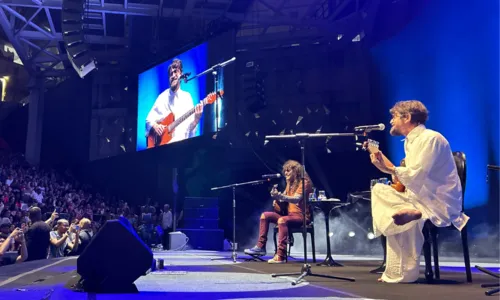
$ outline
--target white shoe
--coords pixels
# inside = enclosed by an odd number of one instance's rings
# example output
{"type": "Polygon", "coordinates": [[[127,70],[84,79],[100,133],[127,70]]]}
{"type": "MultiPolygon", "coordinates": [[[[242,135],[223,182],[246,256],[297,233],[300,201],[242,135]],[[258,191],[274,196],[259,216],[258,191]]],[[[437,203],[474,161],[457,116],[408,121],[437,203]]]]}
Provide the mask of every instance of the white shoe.
{"type": "Polygon", "coordinates": [[[281,258],[277,255],[276,254],[273,258],[268,260],[268,263],[271,264],[281,264],[285,263],[285,260],[281,258]]]}

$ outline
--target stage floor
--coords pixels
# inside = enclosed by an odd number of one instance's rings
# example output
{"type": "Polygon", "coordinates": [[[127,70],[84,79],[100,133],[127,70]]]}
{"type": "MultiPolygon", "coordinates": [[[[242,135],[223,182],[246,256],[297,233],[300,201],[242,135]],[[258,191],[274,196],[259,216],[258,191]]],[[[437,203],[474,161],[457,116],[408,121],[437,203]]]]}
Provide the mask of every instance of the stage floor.
{"type": "MultiPolygon", "coordinates": [[[[72,299],[205,299],[338,299],[346,298],[371,299],[472,299],[488,298],[484,294],[485,289],[480,287],[480,283],[496,283],[495,278],[482,274],[473,267],[473,284],[466,284],[464,269],[460,267],[459,258],[442,258],[441,280],[431,284],[426,284],[422,270],[420,282],[413,284],[386,284],[376,282],[379,275],[369,274],[369,270],[377,266],[380,262],[372,258],[348,256],[336,256],[336,260],[343,263],[345,267],[319,267],[311,263],[313,273],[356,278],[356,282],[351,282],[307,276],[305,281],[295,286],[290,285],[295,276],[271,278],[270,274],[277,273],[299,272],[303,261],[291,259],[287,264],[271,265],[266,262],[245,262],[241,259],[236,264],[230,259],[211,260],[215,258],[230,258],[230,252],[201,251],[191,250],[175,252],[155,252],[155,258],[163,258],[165,262],[165,269],[149,273],[135,281],[140,293],[125,295],[98,295],[71,291],[66,284],[76,277],[76,257],[30,262],[0,268],[0,299],[43,299],[47,300],[72,299]]],[[[477,264],[497,272],[499,267],[498,261],[483,261],[472,261],[472,266],[477,264]]],[[[325,256],[321,255],[317,257],[319,263],[325,256]]],[[[248,258],[242,253],[238,258],[248,258]]],[[[297,258],[302,256],[296,253],[297,258]]]]}

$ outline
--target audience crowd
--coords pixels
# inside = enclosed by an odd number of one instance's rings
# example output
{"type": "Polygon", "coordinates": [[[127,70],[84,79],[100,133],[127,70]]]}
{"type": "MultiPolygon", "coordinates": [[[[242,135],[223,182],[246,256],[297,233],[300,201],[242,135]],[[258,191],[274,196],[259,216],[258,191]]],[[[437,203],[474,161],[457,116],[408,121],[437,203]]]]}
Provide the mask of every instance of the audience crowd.
{"type": "Polygon", "coordinates": [[[68,172],[59,173],[51,169],[44,169],[28,165],[21,154],[13,154],[5,151],[0,153],[0,266],[19,262],[73,255],[78,255],[82,252],[99,229],[106,221],[120,217],[126,218],[141,237],[149,246],[163,242],[163,249],[168,248],[168,239],[160,238],[163,232],[169,232],[172,227],[172,214],[167,204],[160,208],[157,202],[151,205],[148,198],[144,206],[130,207],[128,203],[113,197],[104,196],[99,193],[95,193],[90,186],[81,184],[68,172]]]}

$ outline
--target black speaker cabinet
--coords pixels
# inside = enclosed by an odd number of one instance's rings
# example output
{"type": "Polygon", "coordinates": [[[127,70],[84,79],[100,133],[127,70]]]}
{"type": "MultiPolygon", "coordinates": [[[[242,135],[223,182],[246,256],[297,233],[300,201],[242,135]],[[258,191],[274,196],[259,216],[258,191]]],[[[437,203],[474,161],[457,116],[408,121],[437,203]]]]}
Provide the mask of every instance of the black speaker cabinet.
{"type": "Polygon", "coordinates": [[[150,270],[153,264],[153,253],[138,236],[133,229],[127,219],[121,218],[118,220],[113,220],[107,221],[101,229],[94,237],[77,260],[77,272],[81,276],[80,285],[86,292],[103,293],[121,293],[138,292],[133,282],[141,276],[146,275],[150,270]]]}

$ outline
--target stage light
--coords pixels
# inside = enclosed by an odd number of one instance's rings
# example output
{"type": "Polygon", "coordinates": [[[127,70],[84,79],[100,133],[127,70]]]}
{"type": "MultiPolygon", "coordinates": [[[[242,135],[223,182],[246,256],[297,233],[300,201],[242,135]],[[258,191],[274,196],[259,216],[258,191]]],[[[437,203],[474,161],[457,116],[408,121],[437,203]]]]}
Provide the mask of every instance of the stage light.
{"type": "Polygon", "coordinates": [[[333,232],[329,232],[328,235],[330,237],[332,237],[333,236],[333,232]]]}
{"type": "Polygon", "coordinates": [[[352,231],[348,233],[349,238],[350,237],[354,237],[355,236],[355,232],[352,231]]]}
{"type": "Polygon", "coordinates": [[[10,78],[9,76],[2,76],[4,77],[0,78],[0,84],[1,93],[0,97],[1,102],[5,101],[7,86],[7,84],[10,78]]]}
{"type": "Polygon", "coordinates": [[[375,238],[375,235],[371,232],[370,231],[367,235],[367,237],[370,241],[371,240],[375,238]]]}

